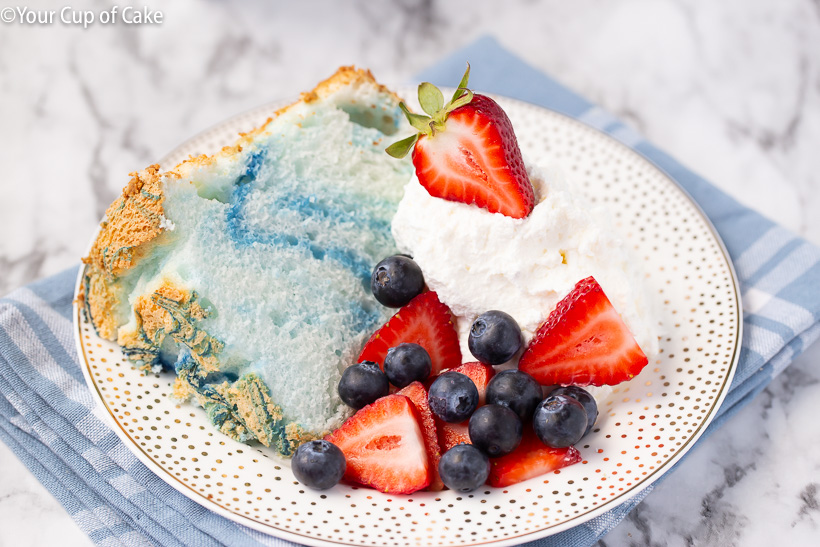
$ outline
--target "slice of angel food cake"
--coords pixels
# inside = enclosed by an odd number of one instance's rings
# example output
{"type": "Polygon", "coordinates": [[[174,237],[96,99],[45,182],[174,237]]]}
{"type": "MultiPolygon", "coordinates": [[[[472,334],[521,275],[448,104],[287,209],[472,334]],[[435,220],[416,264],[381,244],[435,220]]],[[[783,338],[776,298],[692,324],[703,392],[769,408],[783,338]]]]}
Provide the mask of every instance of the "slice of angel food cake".
{"type": "Polygon", "coordinates": [[[368,71],[344,67],[297,102],[276,112],[267,122],[214,155],[193,157],[164,172],[157,164],[135,174],[108,211],[87,259],[80,299],[99,336],[117,342],[134,365],[146,371],[175,370],[174,396],[200,404],[216,428],[238,441],[257,441],[287,456],[303,441],[319,437],[338,427],[352,412],[340,399],[336,390],[342,371],[355,358],[369,332],[389,318],[388,311],[373,300],[368,288],[372,269],[381,258],[398,252],[391,234],[391,221],[413,169],[409,161],[398,162],[383,153],[389,137],[405,125],[397,96],[376,82],[368,71]]]}

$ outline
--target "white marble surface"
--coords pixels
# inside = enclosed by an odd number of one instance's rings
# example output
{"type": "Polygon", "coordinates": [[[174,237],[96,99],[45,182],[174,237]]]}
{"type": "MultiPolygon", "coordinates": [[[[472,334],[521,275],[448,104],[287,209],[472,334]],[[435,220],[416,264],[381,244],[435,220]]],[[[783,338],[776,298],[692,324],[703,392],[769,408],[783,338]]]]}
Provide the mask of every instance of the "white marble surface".
{"type": "MultiPolygon", "coordinates": [[[[355,63],[369,68],[387,83],[404,81],[442,55],[490,32],[515,53],[632,123],[642,133],[737,198],[820,245],[820,6],[818,0],[759,0],[514,1],[499,4],[490,0],[370,2],[238,2],[178,0],[145,4],[165,14],[161,25],[24,26],[0,23],[0,163],[4,166],[0,207],[0,293],[77,263],[101,214],[126,181],[127,173],[153,162],[185,138],[229,116],[274,99],[290,97],[331,73],[337,65],[355,63]]],[[[815,545],[820,543],[820,402],[820,348],[816,344],[750,405],[704,443],[618,527],[604,538],[601,545],[815,545]]],[[[0,442],[0,545],[89,544],[55,500],[0,442]]],[[[108,3],[79,0],[73,8],[99,11],[108,3]]],[[[31,1],[28,8],[59,9],[69,3],[31,1]]]]}

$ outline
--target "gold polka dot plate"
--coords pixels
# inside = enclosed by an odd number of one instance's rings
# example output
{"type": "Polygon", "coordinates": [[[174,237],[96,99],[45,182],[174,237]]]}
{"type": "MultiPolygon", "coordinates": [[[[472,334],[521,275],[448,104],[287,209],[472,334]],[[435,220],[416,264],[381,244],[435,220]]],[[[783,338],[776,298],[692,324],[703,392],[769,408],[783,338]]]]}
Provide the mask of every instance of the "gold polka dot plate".
{"type": "MultiPolygon", "coordinates": [[[[739,354],[742,324],[738,283],[723,243],[700,209],[680,187],[650,162],[608,135],[555,112],[515,100],[496,97],[513,122],[524,155],[537,161],[558,163],[593,203],[607,203],[619,231],[642,264],[646,284],[655,300],[662,325],[659,355],[635,379],[617,386],[599,399],[600,417],[594,429],[578,445],[583,462],[506,488],[482,488],[468,495],[450,491],[395,495],[344,485],[320,493],[298,484],[286,462],[264,447],[237,443],[213,429],[202,409],[171,398],[173,377],[169,372],[145,376],[132,368],[116,344],[100,338],[75,308],[76,334],[81,364],[88,384],[120,438],[147,466],[176,489],[211,510],[254,529],[298,543],[312,545],[411,546],[514,545],[563,531],[601,514],[632,497],[653,482],[680,459],[706,429],[727,392],[739,354]]],[[[279,105],[274,103],[237,116],[189,140],[162,160],[163,167],[173,166],[191,154],[210,153],[233,141],[237,133],[258,126],[279,105]]],[[[416,93],[406,88],[405,97],[416,93]]]]}

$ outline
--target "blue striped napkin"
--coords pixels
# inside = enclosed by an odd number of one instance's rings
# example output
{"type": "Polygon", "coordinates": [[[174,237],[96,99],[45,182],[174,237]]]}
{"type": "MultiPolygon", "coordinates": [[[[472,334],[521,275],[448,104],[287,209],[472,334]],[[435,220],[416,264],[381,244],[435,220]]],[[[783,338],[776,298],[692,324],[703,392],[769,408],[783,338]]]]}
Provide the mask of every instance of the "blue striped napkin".
{"type": "MultiPolygon", "coordinates": [[[[17,290],[0,301],[0,437],[64,506],[93,542],[102,545],[293,545],[237,525],[189,500],[161,480],[136,459],[101,418],[86,387],[76,358],[70,318],[76,267],[58,275],[17,290]]],[[[448,85],[459,79],[468,58],[474,67],[471,87],[514,97],[562,112],[604,131],[639,152],[672,176],[697,200],[723,237],[740,278],[744,299],[744,336],[739,367],[725,402],[706,434],[715,430],[762,389],[820,334],[820,250],[733,200],[671,158],[616,119],[502,49],[493,39],[483,38],[422,74],[419,78],[448,85]]],[[[651,490],[650,486],[630,501],[586,523],[530,545],[591,545],[615,526],[651,490]]]]}

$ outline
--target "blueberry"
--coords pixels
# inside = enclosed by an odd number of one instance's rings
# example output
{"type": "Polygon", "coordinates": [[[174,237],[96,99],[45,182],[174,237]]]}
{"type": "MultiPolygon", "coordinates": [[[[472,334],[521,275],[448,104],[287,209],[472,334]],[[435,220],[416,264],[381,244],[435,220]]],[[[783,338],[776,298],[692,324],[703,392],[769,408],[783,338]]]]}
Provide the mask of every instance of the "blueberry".
{"type": "Polygon", "coordinates": [[[410,258],[403,255],[395,255],[384,259],[375,266],[371,278],[371,290],[376,299],[382,304],[389,307],[397,308],[405,305],[422,292],[425,284],[421,268],[410,258]]]}
{"type": "Polygon", "coordinates": [[[504,406],[493,404],[488,404],[477,409],[470,419],[468,428],[470,439],[473,445],[492,458],[504,456],[514,451],[521,442],[523,431],[522,423],[516,413],[504,406]]]}
{"type": "Polygon", "coordinates": [[[535,409],[542,400],[542,390],[540,385],[533,377],[526,373],[515,369],[501,371],[491,379],[486,389],[486,404],[496,404],[508,407],[517,414],[521,422],[527,422],[531,419],[535,409]]]}
{"type": "Polygon", "coordinates": [[[431,358],[426,350],[420,345],[413,343],[403,343],[389,349],[384,361],[384,370],[390,383],[399,388],[403,388],[415,381],[423,381],[430,375],[432,368],[431,358]]]}
{"type": "Polygon", "coordinates": [[[302,444],[296,451],[292,460],[292,471],[299,482],[312,489],[323,490],[330,488],[337,484],[345,473],[346,461],[343,452],[335,445],[325,440],[315,440],[302,444]]]}
{"type": "Polygon", "coordinates": [[[483,313],[474,321],[471,327],[468,340],[468,346],[471,353],[481,362],[492,365],[499,365],[508,361],[519,351],[523,342],[520,328],[514,319],[505,312],[495,310],[483,313]]]}
{"type": "Polygon", "coordinates": [[[536,434],[543,443],[554,448],[568,447],[578,442],[584,435],[587,425],[587,416],[583,405],[575,399],[566,395],[555,395],[551,394],[539,404],[535,411],[533,419],[533,427],[536,434]]]}
{"type": "Polygon", "coordinates": [[[490,473],[490,462],[488,457],[473,445],[463,443],[453,447],[441,457],[438,468],[441,479],[448,488],[464,493],[470,492],[484,485],[490,473]]]}
{"type": "Polygon", "coordinates": [[[343,373],[338,386],[339,397],[349,406],[357,410],[374,402],[379,398],[389,394],[389,383],[387,377],[375,362],[364,361],[347,368],[343,373]]]}
{"type": "Polygon", "coordinates": [[[560,394],[569,396],[579,401],[584,407],[587,413],[587,425],[584,436],[591,430],[595,423],[598,415],[597,403],[591,394],[583,388],[576,386],[567,386],[555,389],[551,394],[560,394]]]}
{"type": "Polygon", "coordinates": [[[451,371],[442,374],[431,384],[428,394],[428,403],[433,413],[445,422],[458,423],[468,419],[477,407],[479,396],[478,391],[473,381],[466,375],[451,371]]]}

